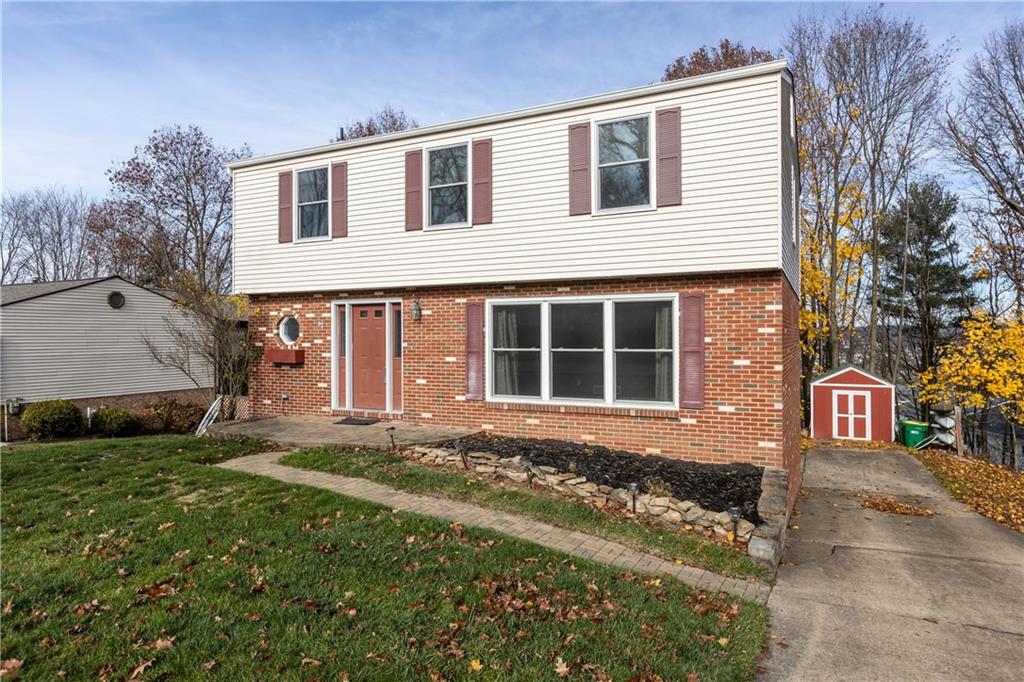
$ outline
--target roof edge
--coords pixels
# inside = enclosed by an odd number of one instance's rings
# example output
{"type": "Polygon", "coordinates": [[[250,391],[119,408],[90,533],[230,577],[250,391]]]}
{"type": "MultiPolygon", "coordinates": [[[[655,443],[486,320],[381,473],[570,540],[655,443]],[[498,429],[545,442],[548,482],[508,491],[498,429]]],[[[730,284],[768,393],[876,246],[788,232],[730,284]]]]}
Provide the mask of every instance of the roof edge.
{"type": "Polygon", "coordinates": [[[481,125],[491,124],[623,100],[645,95],[682,90],[694,87],[779,72],[789,74],[788,63],[784,58],[770,62],[724,70],[702,75],[636,87],[547,104],[512,110],[505,112],[380,135],[344,141],[261,156],[231,162],[225,165],[231,171],[318,154],[344,150],[461,129],[481,125]]]}
{"type": "Polygon", "coordinates": [[[176,300],[162,293],[135,283],[119,275],[109,275],[109,276],[93,279],[84,280],[80,283],[67,288],[49,291],[25,298],[7,302],[0,302],[0,307],[5,307],[11,305],[15,305],[45,297],[63,293],[117,279],[129,285],[161,297],[175,304],[176,300]]]}
{"type": "Polygon", "coordinates": [[[895,384],[860,367],[851,363],[845,365],[813,378],[809,384],[813,385],[849,370],[853,370],[893,388],[895,384]]]}

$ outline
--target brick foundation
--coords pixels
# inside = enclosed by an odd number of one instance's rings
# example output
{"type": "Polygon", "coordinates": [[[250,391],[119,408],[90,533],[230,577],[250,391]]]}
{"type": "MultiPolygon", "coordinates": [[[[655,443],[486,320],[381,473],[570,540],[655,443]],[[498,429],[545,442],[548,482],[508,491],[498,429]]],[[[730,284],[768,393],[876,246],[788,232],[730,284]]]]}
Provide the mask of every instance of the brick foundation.
{"type": "MultiPolygon", "coordinates": [[[[82,411],[84,424],[87,408],[114,407],[125,409],[137,415],[143,414],[147,406],[157,402],[162,399],[173,399],[183,403],[194,403],[206,406],[211,402],[212,392],[208,389],[187,389],[179,390],[87,398],[70,399],[82,411]]],[[[19,416],[7,416],[7,423],[8,431],[4,433],[4,441],[25,439],[28,435],[21,429],[19,416]]],[[[24,403],[22,408],[27,407],[30,403],[24,403]]]]}
{"type": "Polygon", "coordinates": [[[516,436],[565,438],[635,451],[712,462],[739,461],[784,468],[790,473],[791,495],[795,495],[799,469],[799,380],[798,299],[780,271],[579,282],[567,282],[253,296],[256,311],[248,326],[260,344],[283,349],[276,325],[284,314],[297,315],[302,328],[298,346],[306,351],[304,364],[295,367],[262,363],[253,373],[250,396],[256,417],[283,414],[362,414],[331,410],[331,301],[347,299],[395,298],[403,300],[403,413],[391,416],[423,423],[449,424],[516,436]],[[705,296],[705,408],[671,411],[624,408],[533,405],[466,400],[464,303],[501,297],[560,296],[632,293],[703,292],[705,296]],[[409,303],[418,299],[424,312],[419,322],[409,319],[409,303]]]}

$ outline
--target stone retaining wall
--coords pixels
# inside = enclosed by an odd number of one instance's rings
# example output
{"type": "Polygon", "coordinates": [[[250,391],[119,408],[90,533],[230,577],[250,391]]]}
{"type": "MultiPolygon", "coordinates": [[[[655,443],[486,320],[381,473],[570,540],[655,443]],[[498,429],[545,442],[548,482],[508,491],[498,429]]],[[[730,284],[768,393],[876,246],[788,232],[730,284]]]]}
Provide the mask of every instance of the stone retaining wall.
{"type": "Polygon", "coordinates": [[[463,455],[453,449],[425,446],[413,446],[402,451],[403,456],[423,463],[451,467],[495,476],[527,485],[538,485],[585,501],[598,509],[620,508],[637,515],[644,515],[672,525],[688,525],[709,529],[718,537],[725,537],[732,531],[739,540],[751,540],[757,531],[754,524],[742,518],[734,523],[728,511],[717,512],[701,508],[696,502],[642,493],[633,494],[629,490],[597,484],[572,472],[561,472],[552,467],[533,465],[521,457],[503,458],[489,452],[470,452],[463,455]]]}

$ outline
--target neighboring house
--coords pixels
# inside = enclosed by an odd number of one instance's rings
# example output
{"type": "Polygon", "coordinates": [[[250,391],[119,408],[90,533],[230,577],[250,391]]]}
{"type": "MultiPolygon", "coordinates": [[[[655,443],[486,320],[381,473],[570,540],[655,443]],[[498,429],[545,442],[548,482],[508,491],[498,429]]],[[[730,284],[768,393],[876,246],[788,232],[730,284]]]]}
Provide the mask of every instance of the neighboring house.
{"type": "Polygon", "coordinates": [[[188,324],[167,295],[141,287],[116,276],[82,280],[0,286],[0,399],[25,404],[47,399],[63,398],[74,400],[80,407],[119,406],[137,410],[163,396],[195,401],[208,401],[208,391],[201,391],[179,370],[157,364],[143,341],[144,333],[159,345],[168,346],[171,342],[164,319],[188,324]]]}
{"type": "Polygon", "coordinates": [[[251,296],[256,310],[249,329],[265,347],[265,360],[252,377],[250,394],[257,417],[278,414],[365,415],[471,427],[506,434],[569,439],[711,462],[743,461],[797,470],[800,425],[799,254],[796,214],[798,177],[791,77],[784,61],[776,62],[453,123],[234,162],[234,289],[251,296]]]}

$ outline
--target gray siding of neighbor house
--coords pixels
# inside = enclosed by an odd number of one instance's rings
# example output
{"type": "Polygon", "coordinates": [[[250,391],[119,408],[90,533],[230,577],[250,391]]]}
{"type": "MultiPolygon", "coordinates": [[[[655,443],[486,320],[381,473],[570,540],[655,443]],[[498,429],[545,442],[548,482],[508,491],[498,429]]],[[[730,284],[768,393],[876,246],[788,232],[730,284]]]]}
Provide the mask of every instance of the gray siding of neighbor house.
{"type": "MultiPolygon", "coordinates": [[[[164,347],[170,347],[170,336],[165,329],[164,318],[168,317],[178,324],[186,323],[167,298],[119,279],[112,279],[4,306],[0,310],[0,399],[18,398],[27,402],[57,398],[79,398],[124,395],[196,388],[195,384],[179,370],[159,365],[151,356],[142,339],[144,333],[164,347]],[[125,305],[119,309],[111,308],[106,301],[109,293],[119,290],[125,297],[125,305]]],[[[211,374],[208,369],[202,374],[204,386],[209,386],[211,374]]]]}

